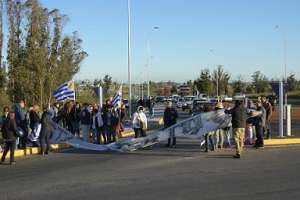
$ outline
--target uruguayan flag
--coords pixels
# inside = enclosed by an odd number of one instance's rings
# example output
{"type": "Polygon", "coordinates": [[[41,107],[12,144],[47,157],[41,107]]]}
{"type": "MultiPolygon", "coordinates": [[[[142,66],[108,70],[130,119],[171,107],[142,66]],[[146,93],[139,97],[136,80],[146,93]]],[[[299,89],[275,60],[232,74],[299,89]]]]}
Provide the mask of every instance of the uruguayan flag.
{"type": "Polygon", "coordinates": [[[111,103],[113,107],[121,107],[122,97],[122,86],[120,86],[119,90],[113,98],[113,99],[111,103]]]}
{"type": "Polygon", "coordinates": [[[74,83],[73,81],[69,81],[61,85],[53,92],[53,96],[54,96],[57,102],[59,102],[67,100],[75,100],[75,94],[74,83]]]}

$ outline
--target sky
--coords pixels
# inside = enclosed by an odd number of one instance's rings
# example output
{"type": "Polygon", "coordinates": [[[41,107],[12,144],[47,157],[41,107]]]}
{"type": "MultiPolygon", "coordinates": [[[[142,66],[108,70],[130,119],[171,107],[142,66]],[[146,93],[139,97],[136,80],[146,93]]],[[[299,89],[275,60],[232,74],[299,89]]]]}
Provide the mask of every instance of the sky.
{"type": "MultiPolygon", "coordinates": [[[[223,65],[225,70],[230,73],[234,80],[241,75],[246,80],[250,80],[253,72],[259,70],[269,78],[282,78],[284,73],[285,53],[286,48],[286,58],[287,74],[295,73],[297,78],[300,78],[300,0],[131,0],[132,8],[132,82],[140,82],[149,79],[156,81],[173,81],[182,82],[195,79],[199,76],[201,69],[208,68],[212,71],[219,64],[223,65]]],[[[42,5],[49,8],[57,8],[63,13],[69,16],[69,21],[65,28],[65,34],[69,34],[76,30],[83,40],[83,48],[89,55],[82,64],[80,72],[76,76],[76,80],[100,78],[107,74],[111,75],[115,81],[127,83],[127,0],[41,0],[42,5]]]]}

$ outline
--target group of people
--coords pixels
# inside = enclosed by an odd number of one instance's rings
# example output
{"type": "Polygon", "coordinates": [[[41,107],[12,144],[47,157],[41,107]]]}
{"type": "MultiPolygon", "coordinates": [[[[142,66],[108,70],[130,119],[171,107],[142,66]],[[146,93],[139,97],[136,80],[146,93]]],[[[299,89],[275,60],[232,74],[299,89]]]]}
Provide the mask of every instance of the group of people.
{"type": "Polygon", "coordinates": [[[111,100],[107,100],[105,104],[102,107],[96,104],[91,104],[85,103],[81,105],[77,102],[70,101],[64,105],[60,110],[57,103],[53,108],[50,109],[54,116],[53,120],[60,125],[65,128],[75,136],[79,138],[82,138],[85,142],[89,142],[97,144],[106,144],[111,143],[116,141],[117,135],[121,133],[124,129],[123,124],[125,117],[126,113],[126,109],[123,103],[120,108],[117,108],[112,105],[111,100]]]}
{"type": "Polygon", "coordinates": [[[4,142],[3,155],[2,153],[1,163],[3,163],[9,150],[10,152],[10,163],[15,165],[14,154],[15,149],[26,149],[27,146],[40,147],[40,154],[47,155],[50,149],[50,138],[53,131],[58,124],[69,131],[76,137],[80,138],[85,141],[100,144],[108,144],[116,141],[117,135],[124,130],[123,124],[125,116],[125,105],[122,104],[120,108],[116,108],[111,104],[111,100],[107,100],[102,108],[96,104],[92,105],[85,103],[81,106],[78,102],[71,101],[64,104],[54,103],[56,104],[46,106],[42,111],[38,105],[31,106],[27,109],[23,100],[10,107],[6,106],[3,110],[3,114],[0,119],[2,138],[4,142]]]}
{"type": "Polygon", "coordinates": [[[8,151],[10,151],[10,164],[15,164],[14,153],[16,148],[22,149],[26,149],[29,144],[33,146],[40,146],[42,155],[48,154],[50,142],[49,141],[50,135],[54,126],[51,122],[51,115],[45,107],[42,113],[37,105],[31,107],[26,112],[24,100],[19,102],[10,108],[6,106],[3,110],[3,114],[0,121],[1,125],[2,138],[4,141],[4,148],[0,163],[4,163],[8,151]]]}
{"type": "MultiPolygon", "coordinates": [[[[232,137],[228,127],[211,132],[205,135],[205,151],[208,152],[209,146],[212,151],[223,148],[223,142],[225,138],[229,147],[231,146],[231,138],[233,138],[235,142],[236,150],[235,158],[240,158],[242,153],[243,147],[245,144],[252,145],[256,148],[264,148],[264,138],[271,139],[271,119],[274,108],[271,104],[266,97],[259,97],[255,104],[250,100],[236,100],[234,107],[225,109],[225,113],[231,115],[232,117],[231,125],[232,129],[232,137]]],[[[222,103],[219,102],[215,107],[216,110],[224,108],[223,107],[222,103]]]]}
{"type": "MultiPolygon", "coordinates": [[[[4,106],[3,113],[0,119],[1,130],[4,141],[4,148],[1,163],[3,163],[9,150],[10,152],[10,163],[15,165],[14,154],[15,148],[26,148],[29,144],[33,146],[40,147],[42,155],[48,154],[50,147],[50,136],[56,125],[56,123],[65,128],[75,136],[81,138],[85,141],[97,144],[108,144],[116,141],[117,136],[124,130],[124,123],[126,112],[126,108],[124,104],[119,107],[113,107],[111,100],[107,100],[105,104],[101,107],[96,104],[92,105],[85,103],[82,105],[77,102],[72,101],[68,102],[62,106],[58,103],[46,107],[41,110],[38,105],[31,106],[27,111],[25,108],[25,102],[21,101],[10,108],[4,106]]],[[[255,105],[252,101],[236,100],[234,107],[225,109],[225,113],[232,116],[231,124],[224,128],[205,134],[205,152],[212,151],[231,146],[233,137],[236,145],[236,153],[235,158],[240,158],[244,144],[250,144],[254,141],[254,148],[260,148],[264,147],[264,137],[271,138],[271,133],[270,122],[274,108],[266,97],[259,97],[255,105]]],[[[147,117],[144,111],[143,105],[139,105],[136,111],[133,115],[132,125],[135,134],[135,138],[141,137],[145,137],[148,126],[147,117]]],[[[163,116],[164,128],[167,128],[177,123],[178,114],[171,102],[168,102],[163,116]]],[[[175,134],[170,135],[166,146],[173,147],[177,144],[175,134]]],[[[214,107],[206,110],[207,111],[224,109],[222,102],[218,102],[214,107]]],[[[150,100],[147,106],[151,114],[152,103],[150,100]]]]}

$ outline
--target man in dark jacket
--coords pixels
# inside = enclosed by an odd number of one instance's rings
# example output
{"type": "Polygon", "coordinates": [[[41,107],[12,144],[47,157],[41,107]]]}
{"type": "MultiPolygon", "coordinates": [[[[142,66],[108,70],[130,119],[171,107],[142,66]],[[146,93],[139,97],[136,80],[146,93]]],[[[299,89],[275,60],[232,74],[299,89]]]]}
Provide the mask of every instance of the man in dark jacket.
{"type": "Polygon", "coordinates": [[[117,142],[116,141],[116,133],[119,120],[119,118],[118,114],[110,105],[106,105],[106,108],[105,108],[102,116],[104,125],[104,129],[106,134],[107,139],[107,143],[117,142]]]}
{"type": "Polygon", "coordinates": [[[26,118],[25,103],[22,99],[20,102],[15,105],[15,118],[18,129],[20,129],[23,133],[23,134],[20,138],[20,142],[19,147],[25,149],[27,144],[28,130],[28,122],[26,118]]]}
{"type": "Polygon", "coordinates": [[[15,160],[14,159],[14,154],[16,146],[17,128],[15,118],[15,112],[10,112],[8,116],[4,122],[2,127],[2,131],[3,137],[5,144],[4,151],[1,160],[1,164],[5,162],[6,154],[7,156],[8,151],[10,151],[10,163],[11,165],[16,164],[15,160]]]}
{"type": "Polygon", "coordinates": [[[84,103],[83,108],[81,111],[80,115],[81,129],[82,131],[83,139],[85,142],[89,142],[90,136],[90,131],[92,122],[92,118],[91,113],[89,109],[89,105],[86,103],[84,103]]]}
{"type": "Polygon", "coordinates": [[[225,110],[226,115],[227,114],[231,114],[232,118],[232,121],[233,135],[236,145],[236,156],[235,154],[234,158],[240,158],[243,149],[244,143],[244,135],[246,126],[247,112],[242,100],[237,100],[235,101],[235,105],[232,109],[228,110],[225,110]]]}
{"type": "Polygon", "coordinates": [[[70,114],[70,118],[72,125],[72,135],[73,133],[76,137],[76,134],[79,138],[80,136],[80,116],[81,110],[80,105],[77,101],[76,103],[72,108],[70,114]]]}
{"type": "MultiPolygon", "coordinates": [[[[164,112],[164,116],[163,119],[164,123],[164,127],[167,128],[177,123],[178,114],[175,108],[172,107],[172,102],[168,102],[167,105],[167,106],[164,112]]],[[[170,147],[177,145],[176,144],[176,138],[174,134],[175,133],[173,133],[168,140],[168,144],[165,146],[170,147]],[[172,140],[172,145],[171,142],[171,138],[172,140]]]]}
{"type": "Polygon", "coordinates": [[[39,153],[42,155],[48,154],[48,153],[50,149],[50,137],[52,132],[54,128],[54,126],[52,123],[52,116],[48,109],[49,108],[44,108],[44,112],[43,112],[41,120],[41,124],[40,141],[41,152],[39,153]],[[46,145],[46,149],[45,147],[46,145]]]}

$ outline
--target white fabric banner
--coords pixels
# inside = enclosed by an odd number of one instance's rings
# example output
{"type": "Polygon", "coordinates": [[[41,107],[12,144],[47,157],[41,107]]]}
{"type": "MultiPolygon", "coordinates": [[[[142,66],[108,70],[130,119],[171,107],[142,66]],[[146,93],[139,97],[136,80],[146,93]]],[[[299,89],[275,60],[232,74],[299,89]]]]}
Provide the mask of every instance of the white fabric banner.
{"type": "Polygon", "coordinates": [[[138,149],[148,147],[160,142],[165,141],[172,135],[174,135],[177,137],[191,138],[196,139],[200,138],[207,133],[222,128],[228,127],[231,121],[231,117],[225,114],[223,109],[222,110],[214,111],[200,114],[187,119],[176,124],[163,130],[159,130],[156,132],[145,137],[139,138],[120,139],[119,141],[111,144],[105,145],[99,145],[85,142],[80,139],[75,137],[69,132],[63,128],[56,124],[51,139],[51,143],[55,144],[60,143],[65,143],[70,145],[76,148],[99,151],[118,151],[123,152],[130,151],[134,151],[138,149]]]}

